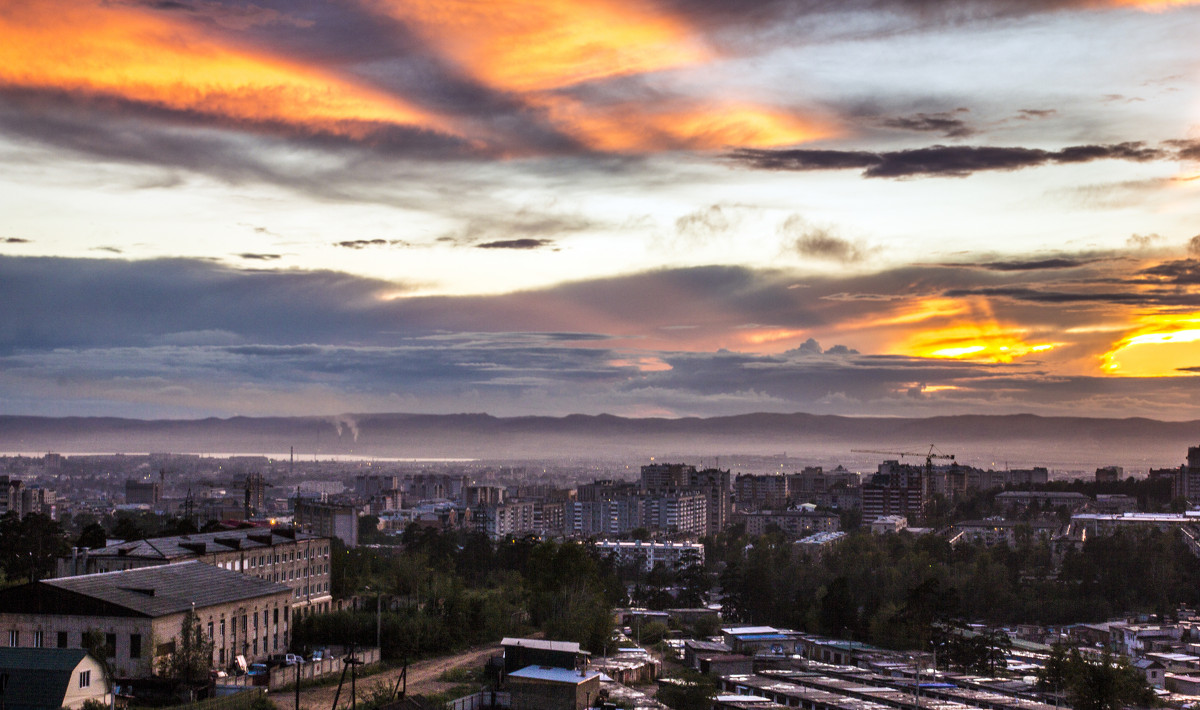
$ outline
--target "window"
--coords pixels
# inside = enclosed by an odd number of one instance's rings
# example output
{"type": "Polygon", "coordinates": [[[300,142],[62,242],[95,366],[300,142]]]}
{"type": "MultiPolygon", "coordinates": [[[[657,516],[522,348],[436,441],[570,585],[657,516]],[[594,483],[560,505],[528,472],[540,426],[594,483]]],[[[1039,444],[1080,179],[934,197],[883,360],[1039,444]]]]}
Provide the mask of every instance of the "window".
{"type": "Polygon", "coordinates": [[[9,647],[18,647],[20,638],[19,631],[14,629],[9,631],[9,647]]]}
{"type": "Polygon", "coordinates": [[[278,626],[279,620],[279,610],[277,606],[273,612],[273,623],[278,626]]]}
{"type": "MultiPolygon", "coordinates": [[[[132,659],[140,659],[142,655],[142,639],[140,634],[131,634],[129,644],[129,657],[132,659]]],[[[210,638],[212,626],[210,622],[209,626],[210,638]]]]}
{"type": "Polygon", "coordinates": [[[68,648],[68,632],[61,631],[57,633],[57,648],[68,648]]]}
{"type": "Polygon", "coordinates": [[[86,688],[90,687],[90,670],[86,671],[81,671],[79,674],[79,688],[86,688]]]}
{"type": "Polygon", "coordinates": [[[214,638],[214,622],[210,621],[207,624],[207,633],[209,641],[212,641],[214,638]]]}
{"type": "Polygon", "coordinates": [[[109,633],[105,635],[105,652],[106,656],[111,658],[116,656],[116,633],[109,633]]]}
{"type": "Polygon", "coordinates": [[[39,630],[35,630],[33,633],[33,648],[42,648],[44,639],[43,635],[43,631],[39,630]]]}

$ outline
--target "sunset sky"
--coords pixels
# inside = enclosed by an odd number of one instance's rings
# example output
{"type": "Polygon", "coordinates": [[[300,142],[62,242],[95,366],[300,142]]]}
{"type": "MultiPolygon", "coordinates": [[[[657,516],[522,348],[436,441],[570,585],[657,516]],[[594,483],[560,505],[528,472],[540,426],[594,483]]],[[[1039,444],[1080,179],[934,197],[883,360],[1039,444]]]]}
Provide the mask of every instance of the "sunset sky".
{"type": "Polygon", "coordinates": [[[184,417],[379,412],[703,416],[761,411],[916,416],[972,412],[1200,418],[1200,0],[591,0],[0,0],[0,414],[184,417]]]}

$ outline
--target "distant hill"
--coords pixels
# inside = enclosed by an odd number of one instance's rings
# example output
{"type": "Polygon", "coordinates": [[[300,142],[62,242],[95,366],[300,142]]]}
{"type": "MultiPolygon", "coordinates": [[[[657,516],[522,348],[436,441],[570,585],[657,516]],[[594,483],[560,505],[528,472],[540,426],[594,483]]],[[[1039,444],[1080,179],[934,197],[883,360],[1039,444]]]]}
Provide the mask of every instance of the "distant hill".
{"type": "Polygon", "coordinates": [[[1141,418],[1117,419],[1023,415],[975,415],[922,418],[891,418],[759,413],[725,417],[672,419],[573,415],[562,417],[496,417],[484,414],[427,415],[415,414],[350,414],[321,417],[276,417],[185,420],[143,420],[99,417],[63,418],[0,416],[0,451],[79,453],[159,452],[279,454],[294,446],[298,457],[344,455],[386,458],[545,458],[578,457],[605,459],[676,456],[695,462],[701,457],[746,454],[779,454],[821,461],[881,460],[881,455],[850,455],[852,448],[921,452],[931,444],[969,464],[995,467],[1041,465],[1084,469],[1109,463],[1134,468],[1177,466],[1185,460],[1187,446],[1200,445],[1200,422],[1167,422],[1141,418]]]}

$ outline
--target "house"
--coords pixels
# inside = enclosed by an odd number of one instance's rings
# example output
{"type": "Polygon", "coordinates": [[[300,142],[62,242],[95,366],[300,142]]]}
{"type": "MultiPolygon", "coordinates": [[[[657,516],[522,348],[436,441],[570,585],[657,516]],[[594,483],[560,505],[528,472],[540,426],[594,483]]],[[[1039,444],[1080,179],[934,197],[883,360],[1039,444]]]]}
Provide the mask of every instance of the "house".
{"type": "Polygon", "coordinates": [[[109,705],[111,698],[101,663],[81,649],[31,648],[0,648],[0,706],[8,710],[57,710],[62,707],[77,710],[89,699],[109,705]]]}
{"type": "Polygon", "coordinates": [[[770,651],[776,653],[794,653],[802,637],[798,632],[766,626],[743,626],[721,628],[724,643],[730,647],[734,653],[751,654],[760,650],[770,651]]]}
{"type": "Polygon", "coordinates": [[[530,666],[545,666],[573,670],[580,668],[584,665],[588,653],[581,651],[579,643],[571,642],[518,638],[504,638],[501,643],[504,655],[504,676],[530,666]]]}
{"type": "Polygon", "coordinates": [[[1133,666],[1145,675],[1146,681],[1150,686],[1160,688],[1164,687],[1164,678],[1165,668],[1163,664],[1153,659],[1144,658],[1133,662],[1133,666]]]}

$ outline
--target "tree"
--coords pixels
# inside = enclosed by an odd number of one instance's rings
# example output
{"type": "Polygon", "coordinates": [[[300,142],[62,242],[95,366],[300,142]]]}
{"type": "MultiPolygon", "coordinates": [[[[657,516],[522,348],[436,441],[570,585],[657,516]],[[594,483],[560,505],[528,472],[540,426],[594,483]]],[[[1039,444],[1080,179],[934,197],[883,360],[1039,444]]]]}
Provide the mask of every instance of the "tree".
{"type": "Polygon", "coordinates": [[[168,655],[161,670],[163,674],[190,684],[202,680],[207,682],[212,660],[213,642],[206,638],[202,630],[200,620],[194,610],[189,610],[184,615],[181,625],[180,635],[176,638],[174,651],[168,655]]]}
{"type": "Polygon", "coordinates": [[[694,671],[687,670],[680,676],[676,678],[666,678],[660,679],[656,699],[665,704],[674,710],[709,710],[716,694],[716,685],[712,678],[694,671]]]}
{"type": "Polygon", "coordinates": [[[85,547],[91,549],[104,548],[107,542],[107,534],[103,526],[96,522],[92,522],[83,528],[75,544],[76,547],[85,547]]]}
{"type": "Polygon", "coordinates": [[[31,581],[52,576],[56,559],[69,553],[69,543],[60,525],[45,514],[33,513],[21,518],[11,511],[0,518],[0,566],[9,579],[25,578],[31,581]]]}
{"type": "Polygon", "coordinates": [[[106,692],[110,692],[113,673],[110,660],[115,654],[115,650],[108,645],[105,634],[97,629],[90,629],[82,635],[82,647],[97,661],[101,668],[106,692]]]}
{"type": "Polygon", "coordinates": [[[1143,674],[1129,664],[1128,659],[1123,656],[1116,659],[1107,651],[1093,659],[1085,658],[1076,650],[1072,650],[1067,662],[1066,675],[1066,685],[1070,702],[1076,710],[1121,710],[1128,705],[1144,707],[1155,705],[1155,697],[1143,674]]]}

